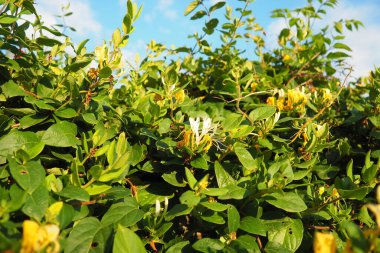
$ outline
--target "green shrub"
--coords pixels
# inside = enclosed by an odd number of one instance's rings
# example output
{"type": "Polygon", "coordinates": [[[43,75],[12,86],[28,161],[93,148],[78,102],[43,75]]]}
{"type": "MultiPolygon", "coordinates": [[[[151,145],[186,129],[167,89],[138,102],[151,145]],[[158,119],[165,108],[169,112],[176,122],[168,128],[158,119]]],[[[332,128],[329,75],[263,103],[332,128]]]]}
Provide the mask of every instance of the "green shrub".
{"type": "Polygon", "coordinates": [[[86,40],[77,45],[55,28],[43,26],[31,0],[2,0],[0,18],[0,250],[6,252],[167,252],[306,252],[312,250],[315,232],[314,252],[379,252],[380,207],[375,204],[375,187],[379,182],[380,150],[380,69],[375,69],[369,76],[355,82],[349,80],[350,70],[345,63],[351,49],[342,43],[344,30],[358,29],[362,24],[355,20],[342,20],[316,31],[311,27],[315,20],[322,19],[328,9],[336,5],[336,0],[308,1],[308,6],[291,11],[286,9],[273,10],[273,18],[285,18],[288,26],[279,33],[277,49],[269,51],[266,46],[265,32],[251,15],[251,0],[240,1],[241,7],[234,10],[222,1],[209,8],[201,1],[191,2],[184,13],[194,19],[204,19],[203,33],[193,35],[195,46],[170,49],[153,41],[149,44],[148,56],[135,68],[124,68],[121,51],[134,29],[133,24],[142,10],[130,1],[120,29],[115,30],[111,41],[98,47],[92,52],[86,51],[86,40]],[[255,60],[247,58],[238,45],[240,40],[247,40],[255,45],[255,60]],[[220,45],[213,48],[209,39],[215,33],[220,34],[220,45]],[[225,8],[225,19],[219,20],[212,16],[225,8]],[[96,62],[97,68],[89,68],[91,62],[96,62]]]}

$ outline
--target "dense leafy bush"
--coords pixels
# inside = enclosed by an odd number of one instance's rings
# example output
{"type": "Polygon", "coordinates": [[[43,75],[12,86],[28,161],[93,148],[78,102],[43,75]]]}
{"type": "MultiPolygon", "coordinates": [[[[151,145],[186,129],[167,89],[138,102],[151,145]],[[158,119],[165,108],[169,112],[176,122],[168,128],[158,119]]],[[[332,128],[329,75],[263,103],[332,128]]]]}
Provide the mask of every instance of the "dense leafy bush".
{"type": "Polygon", "coordinates": [[[120,49],[127,43],[141,8],[129,1],[122,27],[114,32],[111,41],[96,48],[94,52],[86,52],[86,40],[76,46],[57,29],[44,26],[35,10],[31,0],[2,0],[0,23],[0,250],[10,252],[146,252],[308,252],[314,247],[315,252],[360,252],[379,251],[380,193],[375,194],[380,162],[380,68],[356,82],[349,82],[350,69],[344,64],[351,48],[342,43],[344,30],[358,29],[361,23],[355,20],[341,20],[329,26],[313,30],[313,24],[336,5],[336,0],[309,0],[307,7],[294,10],[275,10],[272,17],[285,19],[288,26],[279,33],[277,50],[268,50],[264,31],[251,15],[251,0],[240,1],[241,7],[234,10],[222,1],[209,8],[201,1],[191,2],[184,13],[194,19],[205,19],[203,33],[193,35],[195,46],[170,49],[153,41],[149,45],[148,56],[136,67],[125,68],[120,49]],[[237,45],[239,40],[247,40],[256,45],[256,56],[249,60],[237,45]],[[208,37],[220,34],[220,45],[211,46],[208,37]],[[212,15],[225,9],[225,19],[219,20],[212,15]],[[97,68],[89,68],[91,61],[96,61],[97,68]]]}

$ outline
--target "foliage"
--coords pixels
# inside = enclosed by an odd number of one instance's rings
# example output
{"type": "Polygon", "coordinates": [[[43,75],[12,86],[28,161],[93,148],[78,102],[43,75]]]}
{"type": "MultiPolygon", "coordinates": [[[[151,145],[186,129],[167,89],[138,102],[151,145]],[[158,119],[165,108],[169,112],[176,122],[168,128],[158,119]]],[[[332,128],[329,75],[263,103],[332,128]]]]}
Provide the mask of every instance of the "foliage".
{"type": "Polygon", "coordinates": [[[170,49],[153,41],[149,44],[148,56],[136,67],[125,68],[121,52],[134,29],[133,24],[142,9],[130,1],[120,29],[116,29],[110,42],[97,47],[93,52],[86,52],[86,40],[76,46],[55,27],[45,27],[30,0],[2,0],[0,20],[0,136],[0,250],[11,252],[164,252],[304,252],[312,249],[315,235],[315,252],[360,252],[379,251],[379,206],[375,204],[375,187],[379,182],[380,150],[380,69],[375,69],[369,76],[348,84],[349,69],[344,60],[349,56],[350,48],[342,42],[345,30],[358,29],[361,23],[355,20],[342,20],[318,29],[312,26],[337,4],[336,0],[309,0],[307,6],[293,11],[285,9],[273,11],[273,18],[283,18],[288,26],[279,33],[277,49],[268,50],[264,29],[252,17],[251,0],[239,1],[242,6],[234,10],[222,1],[210,7],[203,1],[192,1],[184,12],[192,19],[205,20],[202,34],[194,34],[195,46],[170,49]],[[255,44],[255,56],[250,59],[239,47],[239,40],[255,44]],[[212,45],[209,37],[220,34],[220,45],[212,45]],[[218,20],[212,16],[224,8],[226,18],[218,20]]]}

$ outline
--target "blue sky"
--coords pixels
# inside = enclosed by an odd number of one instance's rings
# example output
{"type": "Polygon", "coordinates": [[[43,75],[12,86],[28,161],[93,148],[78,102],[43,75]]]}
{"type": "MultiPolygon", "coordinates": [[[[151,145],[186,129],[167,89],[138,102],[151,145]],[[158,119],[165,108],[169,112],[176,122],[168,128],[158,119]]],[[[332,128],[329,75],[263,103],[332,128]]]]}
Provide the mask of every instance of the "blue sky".
{"type": "MultiPolygon", "coordinates": [[[[193,45],[195,43],[188,39],[188,35],[201,30],[202,21],[198,22],[191,21],[188,17],[184,17],[183,13],[190,0],[136,0],[138,5],[143,5],[143,10],[140,17],[135,24],[136,28],[124,52],[125,58],[132,61],[137,53],[144,57],[146,45],[151,39],[169,46],[193,45]]],[[[326,20],[331,21],[338,20],[342,18],[356,18],[365,22],[366,28],[347,36],[346,42],[353,48],[351,64],[356,68],[355,76],[366,74],[375,64],[380,65],[380,20],[377,15],[380,11],[380,0],[340,0],[338,8],[328,14],[326,20]]],[[[78,43],[85,38],[91,38],[89,46],[93,47],[101,44],[103,40],[108,40],[115,29],[121,26],[121,22],[126,10],[126,1],[116,0],[71,0],[70,9],[74,14],[65,20],[70,25],[76,28],[77,32],[72,35],[74,42],[78,43]]],[[[252,5],[252,11],[257,20],[267,31],[269,42],[275,44],[276,36],[284,25],[281,20],[270,19],[271,10],[278,8],[293,8],[302,6],[306,4],[306,0],[256,0],[252,5]]],[[[54,14],[60,14],[60,7],[70,1],[66,0],[36,0],[38,10],[42,15],[47,24],[53,24],[59,22],[54,14]]],[[[236,0],[227,0],[227,4],[233,7],[241,6],[242,3],[236,0]]],[[[217,2],[217,0],[204,0],[207,5],[217,2]]],[[[252,52],[253,48],[242,45],[248,52],[252,52]]],[[[223,10],[219,10],[219,14],[223,15],[223,10]]]]}

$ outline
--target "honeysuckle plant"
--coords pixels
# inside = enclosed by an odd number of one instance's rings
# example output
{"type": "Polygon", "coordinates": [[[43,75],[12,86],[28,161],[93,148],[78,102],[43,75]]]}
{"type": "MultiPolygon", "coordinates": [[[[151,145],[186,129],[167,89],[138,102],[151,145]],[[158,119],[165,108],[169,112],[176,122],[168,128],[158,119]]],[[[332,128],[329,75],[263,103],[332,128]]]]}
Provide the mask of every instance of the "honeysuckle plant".
{"type": "Polygon", "coordinates": [[[128,0],[125,16],[109,41],[97,46],[93,52],[86,47],[87,39],[76,45],[60,29],[46,26],[36,11],[32,0],[2,0],[0,9],[0,251],[13,252],[289,252],[380,252],[378,196],[374,189],[379,183],[380,145],[380,68],[376,68],[367,76],[354,81],[349,75],[351,71],[345,62],[352,50],[343,41],[345,32],[362,27],[358,20],[338,20],[321,29],[311,26],[336,6],[337,0],[308,0],[303,8],[273,10],[273,18],[283,18],[286,26],[278,35],[278,45],[270,50],[265,31],[252,14],[253,0],[234,1],[235,9],[225,0],[213,4],[207,0],[190,1],[184,13],[192,19],[204,22],[204,26],[190,37],[190,46],[171,48],[153,40],[147,46],[147,56],[136,64],[124,60],[121,49],[128,46],[129,37],[133,35],[133,23],[143,11],[138,4],[128,0]],[[239,46],[242,40],[252,43],[254,50],[244,53],[239,46]],[[210,36],[219,35],[221,43],[211,43],[210,36]]]}

